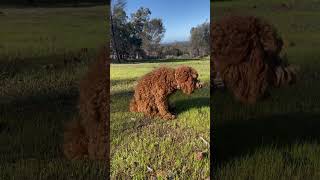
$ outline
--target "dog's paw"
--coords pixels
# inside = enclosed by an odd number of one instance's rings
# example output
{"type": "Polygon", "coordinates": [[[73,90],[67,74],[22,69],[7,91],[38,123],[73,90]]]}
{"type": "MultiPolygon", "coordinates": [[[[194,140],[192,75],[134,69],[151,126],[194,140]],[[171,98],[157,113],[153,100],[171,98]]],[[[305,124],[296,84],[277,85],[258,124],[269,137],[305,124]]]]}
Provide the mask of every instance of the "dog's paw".
{"type": "Polygon", "coordinates": [[[172,114],[165,114],[167,115],[163,116],[163,119],[167,120],[171,120],[176,118],[176,116],[172,114]]]}

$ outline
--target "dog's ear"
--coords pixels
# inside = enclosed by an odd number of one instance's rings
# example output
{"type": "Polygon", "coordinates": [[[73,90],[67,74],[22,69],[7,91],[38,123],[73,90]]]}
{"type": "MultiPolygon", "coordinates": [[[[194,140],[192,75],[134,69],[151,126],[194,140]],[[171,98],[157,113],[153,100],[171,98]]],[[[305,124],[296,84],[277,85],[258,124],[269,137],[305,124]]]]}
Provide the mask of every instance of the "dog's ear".
{"type": "Polygon", "coordinates": [[[187,94],[191,94],[195,88],[195,83],[194,79],[197,79],[198,75],[198,74],[193,68],[185,66],[181,66],[177,68],[175,72],[175,78],[178,86],[183,92],[187,94]]]}
{"type": "Polygon", "coordinates": [[[191,72],[191,68],[186,66],[179,66],[175,71],[175,78],[176,80],[179,84],[184,82],[187,81],[190,76],[191,72]]]}
{"type": "Polygon", "coordinates": [[[191,76],[193,78],[196,79],[198,78],[198,74],[196,70],[190,67],[186,66],[181,66],[176,69],[175,77],[177,81],[178,79],[181,82],[188,81],[191,76]]]}
{"type": "Polygon", "coordinates": [[[283,44],[283,40],[282,39],[279,35],[276,29],[270,24],[269,24],[263,20],[257,20],[258,22],[257,26],[259,27],[258,37],[260,38],[260,43],[261,43],[264,50],[268,55],[272,55],[274,54],[278,55],[282,49],[283,44]]]}

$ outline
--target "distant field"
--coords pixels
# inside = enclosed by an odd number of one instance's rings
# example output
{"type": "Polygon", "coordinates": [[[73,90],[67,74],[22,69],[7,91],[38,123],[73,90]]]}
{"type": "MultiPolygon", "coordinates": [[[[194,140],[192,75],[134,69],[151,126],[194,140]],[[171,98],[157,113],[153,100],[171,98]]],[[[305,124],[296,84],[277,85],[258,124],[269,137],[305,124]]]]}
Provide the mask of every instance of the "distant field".
{"type": "Polygon", "coordinates": [[[276,27],[283,38],[289,62],[300,66],[301,70],[297,84],[287,87],[272,90],[270,99],[251,106],[237,103],[229,93],[216,92],[211,97],[215,114],[211,114],[214,120],[213,132],[215,137],[212,141],[216,148],[213,156],[215,160],[214,179],[320,179],[320,173],[320,94],[320,20],[320,1],[298,1],[291,0],[284,1],[242,0],[239,1],[214,2],[212,6],[212,15],[211,22],[227,14],[255,15],[266,19],[276,27]]]}
{"type": "Polygon", "coordinates": [[[69,161],[64,158],[61,149],[63,134],[63,124],[77,114],[78,82],[87,70],[87,66],[95,57],[97,48],[106,42],[107,38],[105,16],[106,18],[107,7],[103,6],[96,7],[68,8],[45,8],[1,9],[0,20],[1,24],[0,33],[0,179],[105,179],[105,174],[103,163],[86,161],[69,161]],[[87,48],[88,52],[80,54],[82,48],[87,48]]]}
{"type": "Polygon", "coordinates": [[[152,177],[156,177],[165,179],[169,178],[188,179],[206,179],[209,175],[209,162],[210,155],[202,160],[196,160],[194,155],[198,152],[209,151],[209,147],[201,140],[201,137],[209,142],[210,124],[210,113],[209,96],[210,92],[209,83],[209,59],[193,60],[175,60],[163,62],[156,62],[136,64],[112,64],[111,67],[111,156],[111,177],[114,179],[149,179],[152,177]],[[175,105],[178,116],[176,120],[167,121],[159,119],[153,119],[145,118],[142,114],[129,112],[128,108],[129,102],[133,95],[133,89],[138,78],[156,68],[165,65],[171,67],[175,67],[182,64],[187,65],[195,68],[199,73],[199,79],[207,84],[205,88],[196,91],[189,96],[179,92],[170,97],[170,101],[175,105]]]}

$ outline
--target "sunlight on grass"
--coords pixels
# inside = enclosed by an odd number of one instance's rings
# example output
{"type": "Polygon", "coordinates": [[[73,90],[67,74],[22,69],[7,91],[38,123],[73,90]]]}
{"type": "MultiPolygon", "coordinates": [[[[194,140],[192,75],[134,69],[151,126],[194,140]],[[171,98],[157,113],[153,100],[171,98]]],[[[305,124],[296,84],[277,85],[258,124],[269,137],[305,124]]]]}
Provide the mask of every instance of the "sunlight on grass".
{"type": "Polygon", "coordinates": [[[209,80],[209,60],[175,62],[158,63],[124,64],[111,64],[111,71],[111,159],[111,173],[112,178],[118,178],[122,179],[129,178],[144,179],[148,177],[169,178],[175,177],[185,179],[194,179],[205,178],[209,176],[209,155],[202,160],[195,159],[195,154],[204,151],[209,152],[209,147],[199,138],[201,137],[209,142],[210,121],[209,94],[210,91],[208,86],[209,80]],[[208,85],[204,88],[195,92],[189,96],[179,92],[175,93],[170,99],[179,113],[177,119],[170,121],[166,121],[159,119],[149,119],[144,117],[139,113],[132,113],[128,112],[128,106],[133,94],[133,89],[137,79],[143,75],[160,66],[176,67],[182,64],[187,65],[196,69],[199,73],[199,79],[208,85]]]}

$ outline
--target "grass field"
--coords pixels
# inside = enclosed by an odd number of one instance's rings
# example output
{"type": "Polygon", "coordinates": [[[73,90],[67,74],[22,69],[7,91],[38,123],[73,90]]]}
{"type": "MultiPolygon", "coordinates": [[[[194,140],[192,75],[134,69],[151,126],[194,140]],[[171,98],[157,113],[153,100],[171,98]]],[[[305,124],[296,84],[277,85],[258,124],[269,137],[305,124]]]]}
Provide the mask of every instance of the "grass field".
{"type": "Polygon", "coordinates": [[[114,179],[148,179],[156,177],[160,179],[171,179],[175,178],[182,179],[206,179],[209,175],[209,148],[201,138],[209,142],[210,120],[210,110],[209,99],[210,89],[208,85],[209,81],[209,59],[202,59],[200,60],[178,60],[130,64],[112,64],[111,67],[111,159],[111,177],[114,179]],[[159,119],[151,119],[143,117],[141,113],[132,113],[128,111],[129,102],[133,95],[133,89],[136,84],[136,80],[143,75],[160,66],[164,66],[175,67],[182,64],[187,65],[195,68],[199,73],[199,79],[207,84],[205,88],[195,91],[191,96],[185,95],[181,92],[178,92],[169,99],[175,105],[178,116],[176,120],[167,121],[159,119]],[[201,160],[195,159],[195,153],[206,151],[208,156],[201,160]]]}
{"type": "Polygon", "coordinates": [[[0,35],[0,179],[105,179],[105,168],[102,162],[78,161],[68,161],[63,156],[61,148],[63,133],[63,126],[65,122],[71,120],[73,116],[77,114],[78,82],[87,70],[87,65],[95,56],[98,47],[106,42],[106,24],[105,20],[107,7],[103,6],[95,7],[69,8],[23,8],[19,9],[9,8],[0,8],[0,20],[1,24],[0,35]],[[88,48],[88,53],[77,55],[81,48],[88,48]]]}
{"type": "Polygon", "coordinates": [[[214,104],[213,109],[214,125],[213,130],[215,138],[211,140],[215,148],[213,154],[215,158],[214,171],[214,179],[320,179],[320,173],[320,94],[320,20],[320,1],[295,1],[273,0],[269,1],[257,0],[242,0],[238,1],[214,2],[212,6],[212,21],[231,13],[243,15],[252,15],[263,17],[276,26],[284,40],[286,45],[285,50],[291,63],[299,65],[301,70],[297,84],[287,87],[272,90],[270,99],[251,106],[237,103],[229,93],[216,91],[211,98],[214,104]]]}

